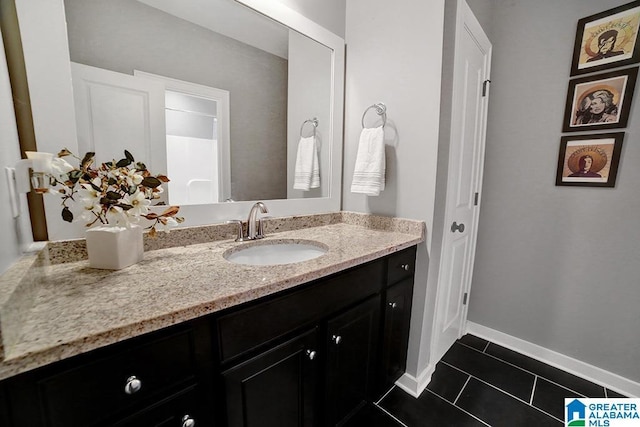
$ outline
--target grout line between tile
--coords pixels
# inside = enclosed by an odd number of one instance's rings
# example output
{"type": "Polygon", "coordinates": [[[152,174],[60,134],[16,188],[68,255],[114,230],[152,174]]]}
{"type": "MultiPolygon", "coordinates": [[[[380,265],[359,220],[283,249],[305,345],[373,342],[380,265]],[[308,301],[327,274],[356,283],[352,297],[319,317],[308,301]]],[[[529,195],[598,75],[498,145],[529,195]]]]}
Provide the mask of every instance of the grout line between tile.
{"type": "MultiPolygon", "coordinates": [[[[544,380],[577,394],[582,397],[587,397],[587,396],[574,390],[567,386],[559,383],[544,376],[537,374],[522,367],[500,358],[494,355],[488,353],[480,352],[476,349],[461,342],[458,343],[468,348],[502,362],[516,368],[535,376],[538,376],[544,380]]],[[[601,387],[606,390],[606,387],[600,385],[595,383],[591,383],[597,386],[601,387]]],[[[577,376],[576,377],[585,381],[589,381],[577,376]]],[[[546,363],[538,361],[538,362],[546,365],[546,363]]],[[[568,373],[568,372],[560,370],[563,372],[568,373]]],[[[559,369],[558,367],[554,369],[559,369]]],[[[551,365],[547,365],[553,367],[551,365]]]]}
{"type": "Polygon", "coordinates": [[[535,391],[537,384],[538,377],[537,374],[534,378],[534,381],[531,393],[530,402],[528,403],[532,406],[533,406],[533,402],[535,391]]]}
{"type": "Polygon", "coordinates": [[[377,407],[393,419],[398,423],[404,427],[408,427],[408,426],[392,414],[384,408],[376,403],[375,406],[377,407]]]}
{"type": "Polygon", "coordinates": [[[375,405],[378,405],[395,387],[395,385],[393,385],[379,400],[375,402],[375,405]]]}
{"type": "Polygon", "coordinates": [[[540,412],[551,417],[556,420],[563,422],[563,421],[535,406],[529,405],[529,403],[513,395],[506,391],[499,388],[498,387],[470,374],[467,372],[448,363],[444,361],[440,361],[439,363],[442,363],[463,373],[468,375],[472,378],[499,391],[516,400],[526,405],[531,407],[540,412]]]}
{"type": "Polygon", "coordinates": [[[458,406],[453,404],[429,389],[425,389],[425,391],[429,392],[438,398],[442,400],[448,404],[453,406],[457,409],[461,411],[475,419],[485,425],[489,427],[491,427],[491,426],[481,419],[462,408],[458,406]]]}
{"type": "Polygon", "coordinates": [[[455,406],[457,402],[465,388],[469,382],[471,378],[471,376],[469,375],[463,386],[460,391],[456,397],[453,402],[453,403],[455,406]]]}

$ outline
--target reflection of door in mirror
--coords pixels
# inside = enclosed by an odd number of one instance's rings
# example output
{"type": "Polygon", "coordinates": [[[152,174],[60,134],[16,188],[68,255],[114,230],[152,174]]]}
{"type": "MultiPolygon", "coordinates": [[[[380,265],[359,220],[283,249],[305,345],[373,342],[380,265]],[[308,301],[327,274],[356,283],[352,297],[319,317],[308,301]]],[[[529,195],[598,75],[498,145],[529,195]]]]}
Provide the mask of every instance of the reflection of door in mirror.
{"type": "Polygon", "coordinates": [[[220,192],[218,176],[219,166],[217,127],[216,101],[177,92],[167,91],[166,96],[167,170],[171,180],[168,185],[169,191],[169,200],[172,205],[199,204],[219,203],[220,192]]]}
{"type": "MultiPolygon", "coordinates": [[[[129,75],[136,69],[230,91],[230,128],[233,198],[237,203],[185,206],[181,213],[189,226],[207,224],[235,217],[258,200],[266,200],[275,215],[291,215],[339,210],[341,190],[344,80],[344,40],[278,1],[245,0],[15,0],[27,72],[34,131],[40,151],[56,152],[65,146],[74,152],[79,152],[70,61],[129,75]],[[280,150],[269,143],[287,140],[287,120],[295,122],[290,138],[298,143],[302,122],[316,116],[320,124],[317,129],[322,196],[309,198],[311,191],[293,199],[283,200],[287,195],[286,168],[286,143],[280,150]],[[243,41],[206,24],[213,19],[260,42],[269,39],[257,29],[268,24],[280,27],[285,42],[291,45],[290,31],[305,35],[326,51],[329,72],[321,77],[316,74],[304,76],[292,59],[300,49],[280,49],[277,54],[258,47],[250,40],[243,41]],[[325,81],[330,101],[326,111],[318,112],[297,104],[298,100],[287,101],[288,92],[307,93],[306,86],[298,89],[289,86],[296,77],[302,83],[325,81]],[[231,16],[219,7],[223,3],[240,9],[255,19],[247,23],[246,16],[231,16]],[[277,187],[268,182],[272,176],[281,180],[277,195],[266,190],[277,187]],[[247,170],[255,173],[253,177],[234,177],[236,163],[241,175],[247,170]],[[242,194],[234,190],[243,187],[254,192],[242,194]],[[300,118],[286,116],[293,111],[300,112],[300,118]],[[281,162],[279,167],[268,163],[274,160],[281,162]],[[150,7],[151,2],[164,7],[150,7]],[[272,73],[279,70],[279,78],[272,73]]],[[[84,229],[64,223],[59,216],[56,199],[45,198],[47,227],[52,240],[81,237],[84,229]]],[[[307,70],[316,64],[306,60],[307,70]]],[[[34,212],[36,222],[41,222],[41,216],[34,212]]]]}
{"type": "Polygon", "coordinates": [[[229,122],[229,91],[196,84],[140,71],[134,69],[134,76],[142,79],[161,83],[165,92],[167,173],[171,181],[168,186],[169,202],[174,205],[206,204],[222,202],[231,198],[231,186],[229,122]]]}
{"type": "Polygon", "coordinates": [[[103,162],[121,159],[125,149],[133,153],[137,161],[143,162],[155,173],[167,174],[171,180],[161,201],[175,205],[216,203],[229,198],[230,186],[228,120],[229,95],[227,91],[202,86],[137,71],[133,76],[79,64],[72,63],[72,73],[80,154],[90,151],[96,152],[97,162],[103,162]]]}
{"type": "MultiPolygon", "coordinates": [[[[132,0],[65,0],[69,49],[72,61],[116,72],[131,75],[136,69],[206,86],[224,89],[233,97],[229,119],[231,174],[231,190],[222,201],[229,197],[235,200],[259,200],[282,199],[287,197],[287,143],[288,29],[230,0],[179,2],[178,9],[185,14],[190,11],[196,16],[179,17],[141,2],[132,0]],[[277,36],[279,49],[272,52],[260,49],[204,26],[205,22],[192,23],[188,19],[212,17],[221,20],[221,12],[211,7],[225,4],[229,7],[238,8],[244,13],[267,22],[277,36]]],[[[247,29],[238,16],[230,20],[222,20],[234,27],[247,29]]],[[[269,39],[261,33],[256,33],[257,24],[249,28],[255,39],[269,39]]],[[[172,2],[153,1],[148,3],[170,6],[172,2]]]]}
{"type": "MultiPolygon", "coordinates": [[[[75,155],[82,156],[87,152],[96,152],[96,162],[102,163],[123,158],[125,149],[133,154],[136,160],[145,163],[150,170],[157,174],[166,174],[165,126],[164,113],[164,85],[151,81],[146,81],[132,76],[75,63],[71,64],[79,152],[75,155]]],[[[161,200],[166,202],[166,197],[161,200]]]]}

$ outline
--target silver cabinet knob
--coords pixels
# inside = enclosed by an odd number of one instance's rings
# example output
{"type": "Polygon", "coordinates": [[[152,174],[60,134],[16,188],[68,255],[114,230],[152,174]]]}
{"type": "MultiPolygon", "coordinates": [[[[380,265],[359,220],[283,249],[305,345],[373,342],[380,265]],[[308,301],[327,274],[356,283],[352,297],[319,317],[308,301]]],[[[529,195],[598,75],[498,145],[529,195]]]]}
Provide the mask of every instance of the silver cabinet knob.
{"type": "Polygon", "coordinates": [[[306,353],[306,354],[309,359],[310,360],[314,360],[316,356],[316,351],[311,350],[307,350],[306,353]]]}
{"type": "Polygon", "coordinates": [[[182,427],[195,427],[196,423],[195,420],[188,415],[184,415],[182,419],[182,427]]]}
{"type": "Polygon", "coordinates": [[[142,382],[135,376],[131,376],[127,379],[125,387],[125,393],[129,395],[131,395],[137,393],[142,387],[142,382]]]}
{"type": "Polygon", "coordinates": [[[408,264],[403,264],[399,267],[402,269],[406,271],[409,271],[410,269],[410,265],[408,264]]]}
{"type": "Polygon", "coordinates": [[[337,346],[341,341],[342,340],[341,336],[337,335],[332,335],[332,340],[337,346]]]}
{"type": "Polygon", "coordinates": [[[397,303],[395,302],[389,302],[388,304],[390,308],[395,309],[397,307],[397,303]]]}

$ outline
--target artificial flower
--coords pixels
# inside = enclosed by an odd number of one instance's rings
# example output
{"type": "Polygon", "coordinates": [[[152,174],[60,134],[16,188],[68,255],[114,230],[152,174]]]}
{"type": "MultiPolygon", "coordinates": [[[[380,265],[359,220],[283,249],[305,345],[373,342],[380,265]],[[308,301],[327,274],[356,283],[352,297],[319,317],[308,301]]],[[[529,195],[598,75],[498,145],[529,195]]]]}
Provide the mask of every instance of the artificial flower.
{"type": "Polygon", "coordinates": [[[93,167],[95,153],[89,151],[82,159],[78,158],[80,165],[77,169],[70,165],[63,157],[74,155],[68,150],[64,148],[52,162],[52,171],[50,175],[53,186],[62,198],[62,219],[68,222],[80,219],[86,222],[87,228],[97,224],[111,224],[129,227],[140,222],[142,217],[152,222],[148,227],[152,236],[156,236],[156,227],[168,231],[168,227],[181,223],[185,220],[177,215],[180,207],[172,206],[160,214],[148,213],[152,200],[159,199],[164,190],[160,184],[170,181],[165,175],[152,176],[143,163],[136,162],[131,154],[125,150],[125,159],[103,163],[96,168],[93,167]],[[71,202],[81,206],[73,206],[71,202]]]}

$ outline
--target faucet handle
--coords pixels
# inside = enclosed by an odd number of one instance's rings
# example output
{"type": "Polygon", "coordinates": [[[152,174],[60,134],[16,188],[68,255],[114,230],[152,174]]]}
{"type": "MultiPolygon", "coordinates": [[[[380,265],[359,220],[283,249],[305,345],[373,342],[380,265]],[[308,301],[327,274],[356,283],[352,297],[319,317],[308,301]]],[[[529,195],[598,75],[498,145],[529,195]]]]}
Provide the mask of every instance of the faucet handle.
{"type": "Polygon", "coordinates": [[[236,233],[237,233],[235,241],[238,242],[244,241],[243,228],[243,222],[240,220],[230,220],[226,221],[226,224],[237,224],[236,233]]]}
{"type": "Polygon", "coordinates": [[[270,216],[265,216],[258,219],[258,230],[255,238],[257,239],[261,239],[265,237],[266,237],[264,233],[264,220],[271,218],[270,216]]]}

